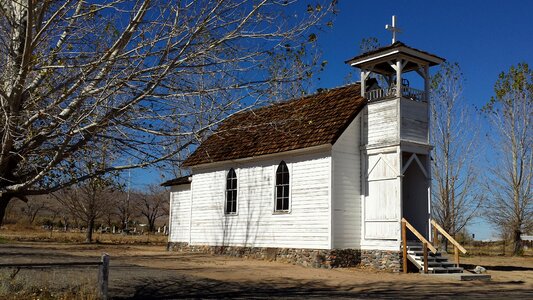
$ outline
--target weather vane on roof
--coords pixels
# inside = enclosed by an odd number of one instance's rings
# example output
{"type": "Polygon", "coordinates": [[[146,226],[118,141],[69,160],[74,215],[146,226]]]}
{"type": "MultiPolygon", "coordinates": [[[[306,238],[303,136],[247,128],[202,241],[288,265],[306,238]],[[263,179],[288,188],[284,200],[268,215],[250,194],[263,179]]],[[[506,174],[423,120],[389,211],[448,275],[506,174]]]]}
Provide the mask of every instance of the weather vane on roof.
{"type": "Polygon", "coordinates": [[[396,41],[396,33],[401,33],[401,29],[397,27],[396,26],[396,17],[394,14],[392,17],[392,25],[388,25],[388,23],[385,27],[385,29],[391,31],[392,33],[392,43],[394,44],[396,41]]]}

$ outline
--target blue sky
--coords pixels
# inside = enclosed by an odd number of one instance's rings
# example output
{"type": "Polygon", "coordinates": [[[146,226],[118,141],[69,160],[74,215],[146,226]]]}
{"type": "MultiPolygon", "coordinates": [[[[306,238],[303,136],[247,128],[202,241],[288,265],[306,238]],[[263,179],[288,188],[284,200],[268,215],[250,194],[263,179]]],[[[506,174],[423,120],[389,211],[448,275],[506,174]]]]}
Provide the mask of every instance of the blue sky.
{"type": "MultiPolygon", "coordinates": [[[[463,70],[466,82],[464,88],[464,100],[467,104],[480,107],[489,100],[493,93],[493,86],[499,73],[520,62],[533,63],[533,1],[341,1],[339,5],[339,13],[331,31],[322,33],[319,37],[324,59],[329,62],[325,70],[321,75],[316,87],[332,87],[344,84],[344,76],[351,71],[359,72],[344,64],[345,60],[358,54],[360,41],[366,37],[376,37],[383,46],[391,43],[391,33],[385,29],[385,24],[391,24],[391,15],[397,15],[397,24],[403,31],[397,39],[413,47],[433,53],[451,62],[458,62],[463,70]]],[[[468,229],[476,235],[476,239],[487,239],[495,236],[492,229],[484,220],[476,219],[468,229]]],[[[481,145],[487,150],[490,156],[490,145],[481,145]]],[[[486,164],[489,158],[484,156],[481,163],[486,164]]]]}
{"type": "MultiPolygon", "coordinates": [[[[351,71],[358,75],[358,70],[352,69],[343,62],[358,54],[360,41],[366,37],[376,37],[383,46],[391,43],[391,33],[385,29],[385,24],[390,24],[392,15],[397,15],[397,24],[403,31],[397,39],[410,46],[433,53],[452,62],[458,62],[462,68],[466,81],[464,88],[464,100],[470,105],[480,107],[489,100],[493,93],[493,85],[499,73],[520,62],[533,63],[533,1],[357,1],[339,0],[339,12],[335,19],[333,28],[319,33],[319,42],[324,60],[328,60],[328,64],[323,72],[319,74],[320,80],[315,82],[315,87],[328,88],[343,85],[347,74],[351,71]]],[[[132,171],[132,186],[147,183],[148,177],[155,182],[165,181],[157,172],[146,170],[132,171]]],[[[478,220],[468,229],[476,235],[476,239],[486,239],[492,236],[491,228],[483,220],[478,220]]]]}
{"type": "Polygon", "coordinates": [[[397,16],[397,24],[403,31],[397,39],[409,45],[433,53],[450,61],[460,63],[466,79],[464,94],[465,100],[472,104],[481,106],[491,97],[495,80],[500,72],[508,70],[510,66],[523,61],[533,63],[533,1],[353,1],[341,0],[339,4],[339,13],[331,30],[320,34],[319,39],[323,53],[323,58],[329,62],[324,73],[319,75],[321,79],[317,87],[332,87],[342,85],[346,74],[352,70],[344,64],[345,60],[358,54],[360,41],[365,37],[377,37],[383,46],[391,43],[391,33],[383,28],[390,23],[392,14],[397,16]]]}

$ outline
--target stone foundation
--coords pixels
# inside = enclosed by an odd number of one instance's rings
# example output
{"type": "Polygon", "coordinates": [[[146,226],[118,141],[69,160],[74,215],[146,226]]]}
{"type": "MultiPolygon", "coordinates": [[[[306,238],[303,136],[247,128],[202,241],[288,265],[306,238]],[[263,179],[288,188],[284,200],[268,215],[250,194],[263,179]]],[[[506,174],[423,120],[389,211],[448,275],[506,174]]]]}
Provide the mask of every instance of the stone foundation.
{"type": "Polygon", "coordinates": [[[186,243],[175,243],[169,242],[166,247],[170,251],[205,253],[230,256],[283,262],[301,265],[306,267],[323,268],[354,267],[360,265],[380,270],[399,272],[401,267],[401,253],[393,251],[365,250],[349,249],[335,249],[331,250],[311,249],[277,248],[246,247],[226,246],[189,245],[186,243]]]}
{"type": "Polygon", "coordinates": [[[369,250],[361,250],[361,265],[363,266],[372,268],[378,270],[383,270],[395,272],[399,272],[402,268],[402,253],[399,251],[370,250],[369,250]]]}
{"type": "Polygon", "coordinates": [[[354,267],[360,263],[360,250],[350,249],[336,249],[332,250],[312,249],[276,248],[246,247],[224,246],[216,246],[194,245],[189,246],[187,243],[170,243],[166,246],[169,251],[207,253],[237,257],[257,259],[273,261],[278,261],[296,264],[308,267],[321,268],[354,267]]]}

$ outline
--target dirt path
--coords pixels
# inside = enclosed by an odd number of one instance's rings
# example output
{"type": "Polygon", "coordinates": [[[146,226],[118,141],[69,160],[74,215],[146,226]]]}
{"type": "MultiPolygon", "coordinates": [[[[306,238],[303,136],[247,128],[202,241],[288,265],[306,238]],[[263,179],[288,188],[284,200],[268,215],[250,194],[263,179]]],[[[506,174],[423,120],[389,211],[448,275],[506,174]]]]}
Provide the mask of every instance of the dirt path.
{"type": "Polygon", "coordinates": [[[270,298],[275,297],[324,298],[328,297],[408,299],[429,297],[439,299],[452,297],[485,299],[490,298],[533,299],[533,258],[464,258],[463,262],[470,265],[482,265],[488,268],[494,279],[490,282],[461,282],[450,279],[418,274],[395,274],[356,269],[336,269],[330,270],[306,268],[282,263],[241,259],[190,253],[182,254],[166,252],[164,247],[143,246],[83,245],[40,243],[0,244],[0,262],[27,262],[97,260],[104,251],[111,256],[110,287],[110,295],[116,299],[163,299],[186,298],[270,298]]]}

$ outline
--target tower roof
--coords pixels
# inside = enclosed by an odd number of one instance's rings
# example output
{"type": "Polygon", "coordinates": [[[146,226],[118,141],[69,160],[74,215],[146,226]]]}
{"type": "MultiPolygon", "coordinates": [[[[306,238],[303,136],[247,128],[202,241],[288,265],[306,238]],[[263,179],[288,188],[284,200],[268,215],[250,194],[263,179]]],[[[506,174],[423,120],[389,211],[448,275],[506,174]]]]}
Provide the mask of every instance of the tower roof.
{"type": "Polygon", "coordinates": [[[445,59],[433,54],[409,46],[399,41],[398,41],[390,45],[378,48],[354,57],[344,62],[352,66],[360,68],[365,65],[374,62],[383,62],[383,65],[375,64],[373,72],[385,74],[390,73],[390,66],[386,63],[389,58],[400,55],[406,57],[408,60],[413,61],[411,65],[407,65],[403,70],[407,71],[418,68],[416,62],[420,62],[429,64],[429,66],[435,66],[445,61],[445,59]]]}

